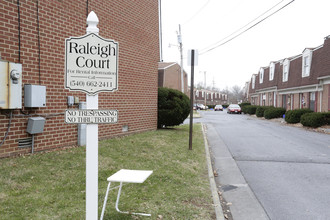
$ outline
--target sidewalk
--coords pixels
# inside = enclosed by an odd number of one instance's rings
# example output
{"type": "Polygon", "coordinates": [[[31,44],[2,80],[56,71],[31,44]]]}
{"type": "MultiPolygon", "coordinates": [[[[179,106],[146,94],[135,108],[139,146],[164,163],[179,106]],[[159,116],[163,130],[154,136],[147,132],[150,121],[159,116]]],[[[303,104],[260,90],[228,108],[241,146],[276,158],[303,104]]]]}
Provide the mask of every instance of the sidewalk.
{"type": "Polygon", "coordinates": [[[208,169],[208,173],[210,184],[212,195],[214,205],[215,209],[216,217],[217,220],[224,220],[224,216],[222,208],[220,201],[218,192],[215,181],[213,168],[212,167],[211,159],[209,149],[208,143],[206,135],[205,130],[206,129],[204,124],[202,124],[202,129],[204,138],[205,150],[207,163],[208,169]]]}

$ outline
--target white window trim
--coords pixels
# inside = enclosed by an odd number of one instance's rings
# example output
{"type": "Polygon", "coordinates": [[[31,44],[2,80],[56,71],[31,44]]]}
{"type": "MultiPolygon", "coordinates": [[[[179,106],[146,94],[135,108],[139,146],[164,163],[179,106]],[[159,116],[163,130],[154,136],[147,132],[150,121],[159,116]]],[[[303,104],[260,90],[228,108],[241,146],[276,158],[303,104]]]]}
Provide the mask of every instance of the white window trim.
{"type": "Polygon", "coordinates": [[[253,75],[252,78],[252,89],[255,89],[255,75],[253,75]]]}
{"type": "Polygon", "coordinates": [[[263,83],[264,75],[264,69],[262,68],[260,68],[259,73],[259,83],[262,84],[263,83]]]}
{"type": "Polygon", "coordinates": [[[273,81],[274,79],[275,67],[275,63],[272,62],[270,65],[269,70],[269,81],[273,81]]]}
{"type": "Polygon", "coordinates": [[[285,61],[284,59],[283,66],[283,71],[282,78],[282,82],[287,82],[288,80],[289,73],[290,71],[289,72],[290,68],[290,62],[287,58],[285,61]],[[285,66],[287,66],[287,74],[285,71],[285,66]]]}
{"type": "Polygon", "coordinates": [[[303,52],[302,57],[302,77],[309,77],[310,75],[311,64],[312,58],[312,50],[307,49],[303,52]],[[306,56],[308,59],[308,63],[306,64],[305,60],[306,56]]]}

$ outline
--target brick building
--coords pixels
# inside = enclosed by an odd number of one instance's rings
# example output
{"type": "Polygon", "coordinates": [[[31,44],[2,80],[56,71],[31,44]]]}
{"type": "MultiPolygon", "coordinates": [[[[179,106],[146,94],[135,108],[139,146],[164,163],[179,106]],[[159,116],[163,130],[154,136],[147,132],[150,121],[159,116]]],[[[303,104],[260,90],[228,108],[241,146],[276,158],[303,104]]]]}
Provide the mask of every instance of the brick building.
{"type": "MultiPolygon", "coordinates": [[[[178,64],[174,62],[160,62],[158,65],[158,86],[161,87],[165,87],[175,89],[181,91],[182,91],[181,74],[181,66],[178,64]]],[[[187,96],[188,94],[188,87],[187,74],[183,69],[183,84],[184,92],[187,96]]]]}
{"type": "Polygon", "coordinates": [[[86,93],[70,91],[64,88],[64,77],[65,39],[71,36],[82,36],[86,34],[86,17],[90,11],[94,11],[99,19],[99,35],[104,38],[113,40],[119,43],[118,72],[118,90],[114,92],[99,92],[99,109],[118,109],[118,124],[99,124],[99,137],[100,139],[149,130],[157,129],[157,76],[159,57],[159,42],[158,1],[148,0],[134,1],[70,0],[35,1],[25,0],[6,0],[0,2],[0,60],[22,64],[22,97],[14,97],[22,103],[22,108],[10,109],[0,109],[0,158],[31,152],[30,134],[26,133],[28,118],[40,116],[46,119],[43,132],[34,136],[34,152],[41,151],[68,146],[77,145],[77,124],[65,124],[64,113],[67,108],[78,108],[78,104],[86,101],[86,93]],[[36,108],[26,107],[24,100],[24,88],[26,84],[41,85],[46,87],[46,106],[36,108]],[[75,101],[74,106],[68,106],[68,96],[73,96],[75,101]],[[9,133],[6,135],[9,126],[9,133]]]}
{"type": "Polygon", "coordinates": [[[260,68],[258,74],[253,74],[249,85],[248,94],[248,98],[251,103],[256,105],[267,106],[283,107],[288,110],[304,108],[309,108],[316,112],[326,112],[330,110],[330,38],[329,36],[324,39],[324,44],[314,48],[305,48],[301,54],[283,59],[282,60],[270,62],[269,66],[260,68]]]}
{"type": "MultiPolygon", "coordinates": [[[[194,89],[194,103],[197,104],[209,105],[226,104],[228,103],[228,95],[220,92],[219,91],[202,89],[194,89]]],[[[189,96],[190,98],[190,94],[189,92],[189,96]]],[[[189,89],[190,91],[190,86],[189,89]]]]}

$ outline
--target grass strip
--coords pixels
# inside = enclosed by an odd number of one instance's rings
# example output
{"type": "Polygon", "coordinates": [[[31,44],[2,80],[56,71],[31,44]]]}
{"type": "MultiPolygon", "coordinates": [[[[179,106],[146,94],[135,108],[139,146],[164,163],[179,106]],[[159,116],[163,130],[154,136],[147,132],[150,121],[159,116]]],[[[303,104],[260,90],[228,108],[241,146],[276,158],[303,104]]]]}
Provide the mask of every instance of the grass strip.
{"type": "MultiPolygon", "coordinates": [[[[155,172],[142,184],[128,184],[123,187],[119,208],[124,211],[152,213],[152,218],[116,213],[114,206],[118,188],[110,191],[104,219],[156,219],[160,215],[165,219],[215,219],[207,171],[203,138],[200,124],[194,124],[193,150],[188,150],[189,127],[185,125],[179,126],[169,129],[163,129],[110,139],[99,142],[99,215],[100,215],[107,185],[106,178],[121,169],[136,169],[151,170],[155,172]]],[[[40,153],[23,157],[0,159],[0,219],[85,219],[85,147],[77,147],[54,152],[40,153]]]]}

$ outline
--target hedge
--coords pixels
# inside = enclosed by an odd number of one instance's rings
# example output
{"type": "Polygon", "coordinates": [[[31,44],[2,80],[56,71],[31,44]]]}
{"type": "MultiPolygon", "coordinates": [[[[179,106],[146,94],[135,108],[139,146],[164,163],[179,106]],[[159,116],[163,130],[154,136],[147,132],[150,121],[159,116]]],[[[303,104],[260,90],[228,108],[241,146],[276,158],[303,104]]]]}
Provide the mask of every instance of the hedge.
{"type": "Polygon", "coordinates": [[[325,121],[324,115],[322,113],[318,113],[312,112],[314,113],[307,113],[301,116],[301,120],[300,121],[303,126],[311,127],[315,128],[324,125],[325,121]]]}
{"type": "Polygon", "coordinates": [[[242,109],[243,113],[252,115],[256,114],[256,110],[258,106],[254,105],[245,105],[242,109]]]}
{"type": "Polygon", "coordinates": [[[330,112],[324,112],[323,115],[324,113],[325,125],[330,125],[330,112]]]}
{"type": "Polygon", "coordinates": [[[190,112],[190,100],[188,96],[181,92],[180,91],[168,88],[158,88],[158,121],[157,125],[159,129],[160,128],[168,126],[175,126],[181,124],[188,116],[190,112]]]}
{"type": "Polygon", "coordinates": [[[275,108],[270,108],[265,110],[264,113],[264,115],[265,119],[282,118],[286,111],[286,109],[281,107],[276,107],[278,108],[273,107],[275,108]]]}
{"type": "Polygon", "coordinates": [[[252,104],[248,102],[244,102],[240,104],[239,104],[242,109],[244,106],[250,105],[252,104]]]}
{"type": "Polygon", "coordinates": [[[256,112],[256,116],[259,117],[264,117],[264,111],[271,108],[275,108],[271,106],[259,106],[258,108],[257,106],[256,112]]]}
{"type": "Polygon", "coordinates": [[[313,112],[312,110],[308,109],[298,109],[294,110],[288,110],[285,114],[285,121],[288,123],[299,123],[300,121],[301,116],[304,114],[313,112]]]}
{"type": "Polygon", "coordinates": [[[330,112],[324,113],[316,112],[318,113],[315,112],[311,113],[307,113],[301,116],[301,121],[300,121],[303,126],[311,127],[316,128],[321,126],[326,125],[330,123],[330,112]]]}

